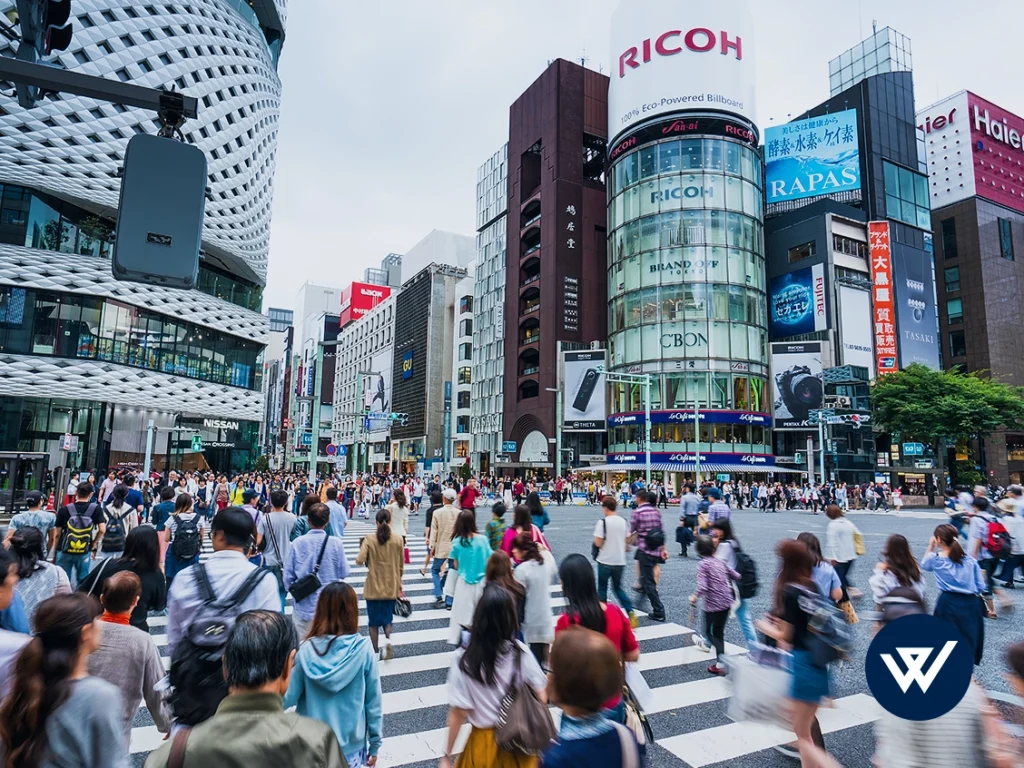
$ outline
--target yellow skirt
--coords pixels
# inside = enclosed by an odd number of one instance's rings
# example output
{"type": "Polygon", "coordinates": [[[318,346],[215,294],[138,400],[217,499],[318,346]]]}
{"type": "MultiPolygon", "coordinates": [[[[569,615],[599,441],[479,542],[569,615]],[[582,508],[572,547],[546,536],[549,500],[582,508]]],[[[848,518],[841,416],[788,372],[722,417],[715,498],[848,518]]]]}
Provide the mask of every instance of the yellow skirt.
{"type": "Polygon", "coordinates": [[[454,768],[536,768],[538,764],[538,757],[518,755],[503,751],[497,745],[495,740],[494,729],[481,729],[473,727],[464,749],[457,759],[454,768]]]}

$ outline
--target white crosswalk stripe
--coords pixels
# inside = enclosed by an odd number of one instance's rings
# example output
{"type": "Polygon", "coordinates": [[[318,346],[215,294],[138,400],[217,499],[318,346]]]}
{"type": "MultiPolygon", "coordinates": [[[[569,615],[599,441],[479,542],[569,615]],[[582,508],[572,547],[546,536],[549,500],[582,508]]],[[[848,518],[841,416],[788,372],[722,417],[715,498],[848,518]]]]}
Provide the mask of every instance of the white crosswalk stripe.
{"type": "MultiPolygon", "coordinates": [[[[725,679],[708,675],[703,668],[712,661],[711,656],[693,647],[691,637],[694,630],[674,622],[655,623],[643,618],[635,634],[641,648],[639,667],[653,690],[648,714],[660,748],[650,765],[699,768],[732,761],[794,740],[793,735],[778,727],[729,722],[724,713],[730,687],[725,679]],[[713,727],[693,731],[686,713],[714,707],[713,727]]],[[[451,660],[451,647],[447,643],[449,612],[434,608],[432,576],[419,573],[426,551],[422,536],[409,536],[412,564],[407,566],[402,582],[415,609],[408,619],[395,618],[394,633],[395,658],[380,664],[383,690],[384,738],[377,764],[381,768],[419,764],[437,760],[443,753],[447,731],[444,724],[447,711],[446,672],[451,660]],[[423,729],[410,728],[410,721],[423,729]]],[[[879,710],[872,697],[861,694],[838,699],[835,708],[820,712],[822,731],[829,733],[869,724],[879,717],[879,710]]],[[[131,750],[135,764],[140,765],[145,755],[163,744],[163,735],[157,731],[143,706],[132,729],[131,750]]],[[[372,525],[354,521],[346,529],[344,547],[353,563],[361,537],[375,531],[372,525]]],[[[166,667],[166,617],[154,616],[149,619],[152,634],[164,657],[166,667]]],[[[559,584],[551,586],[554,620],[564,604],[559,584]]],[[[361,598],[366,569],[356,571],[348,580],[361,598]]],[[[360,627],[366,627],[365,601],[360,599],[360,627]]],[[[745,650],[727,643],[726,653],[741,653],[745,650]]],[[[468,725],[455,747],[460,750],[468,734],[468,725]]],[[[416,520],[410,520],[410,529],[417,530],[416,520]]],[[[285,612],[291,612],[291,597],[285,612]]]]}

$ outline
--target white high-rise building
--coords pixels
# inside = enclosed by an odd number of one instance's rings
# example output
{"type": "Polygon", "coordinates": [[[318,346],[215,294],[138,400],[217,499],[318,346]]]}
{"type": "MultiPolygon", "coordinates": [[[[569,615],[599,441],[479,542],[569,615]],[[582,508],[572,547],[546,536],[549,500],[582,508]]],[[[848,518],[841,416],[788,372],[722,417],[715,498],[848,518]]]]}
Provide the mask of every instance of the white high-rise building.
{"type": "Polygon", "coordinates": [[[492,469],[502,446],[502,431],[505,313],[504,308],[505,282],[508,145],[506,144],[478,169],[477,194],[477,251],[474,288],[473,352],[470,427],[472,435],[470,451],[472,464],[476,469],[492,469]]]}
{"type": "MultiPolygon", "coordinates": [[[[199,99],[199,116],[183,123],[184,140],[202,149],[209,163],[209,190],[197,289],[181,290],[116,281],[111,275],[110,252],[121,183],[118,175],[128,140],[137,133],[157,133],[155,113],[65,94],[26,110],[7,97],[0,112],[0,362],[0,449],[37,453],[48,467],[87,469],[142,464],[148,420],[162,428],[154,455],[154,467],[249,469],[258,454],[259,423],[264,414],[261,355],[267,338],[268,320],[260,313],[266,277],[281,86],[276,68],[285,33],[285,0],[249,3],[239,0],[72,0],[73,39],[67,51],[56,52],[50,59],[67,70],[153,87],[172,88],[199,99]],[[198,430],[206,448],[193,452],[190,434],[171,431],[176,427],[198,430]],[[61,451],[65,433],[79,437],[75,451],[61,451]]],[[[0,56],[13,56],[17,45],[0,36],[0,56]]],[[[14,0],[0,0],[0,16],[14,17],[14,0]]]]}
{"type": "Polygon", "coordinates": [[[452,386],[450,409],[449,446],[447,455],[449,467],[457,468],[471,463],[471,416],[472,412],[471,399],[473,380],[474,339],[475,331],[475,305],[474,286],[475,264],[470,263],[467,276],[456,284],[454,315],[454,351],[451,380],[452,386]]]}

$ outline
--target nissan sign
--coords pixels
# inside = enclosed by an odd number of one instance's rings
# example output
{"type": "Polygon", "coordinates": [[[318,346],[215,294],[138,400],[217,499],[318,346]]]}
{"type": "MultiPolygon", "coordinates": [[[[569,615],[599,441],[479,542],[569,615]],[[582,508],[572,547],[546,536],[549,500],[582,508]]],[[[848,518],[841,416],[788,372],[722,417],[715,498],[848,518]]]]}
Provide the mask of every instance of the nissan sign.
{"type": "Polygon", "coordinates": [[[613,67],[609,92],[609,134],[618,136],[633,126],[660,115],[685,111],[724,112],[755,122],[754,26],[748,0],[736,0],[730,3],[684,3],[679,0],[662,0],[656,3],[624,0],[613,16],[611,30],[613,67]]]}

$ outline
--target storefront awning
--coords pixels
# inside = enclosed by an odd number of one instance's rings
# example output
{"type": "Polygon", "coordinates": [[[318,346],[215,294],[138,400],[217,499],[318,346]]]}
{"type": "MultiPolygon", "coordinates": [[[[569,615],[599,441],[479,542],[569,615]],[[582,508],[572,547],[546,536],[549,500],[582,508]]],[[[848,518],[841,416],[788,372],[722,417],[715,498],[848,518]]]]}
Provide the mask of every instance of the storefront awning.
{"type": "MultiPolygon", "coordinates": [[[[745,464],[702,462],[699,469],[701,473],[779,473],[806,474],[804,470],[793,469],[776,466],[762,466],[745,464]]],[[[616,463],[579,468],[589,471],[605,472],[622,471],[646,471],[647,465],[643,463],[616,463]]],[[[683,472],[695,472],[698,468],[692,463],[675,463],[653,462],[650,467],[652,471],[683,472]]]]}

